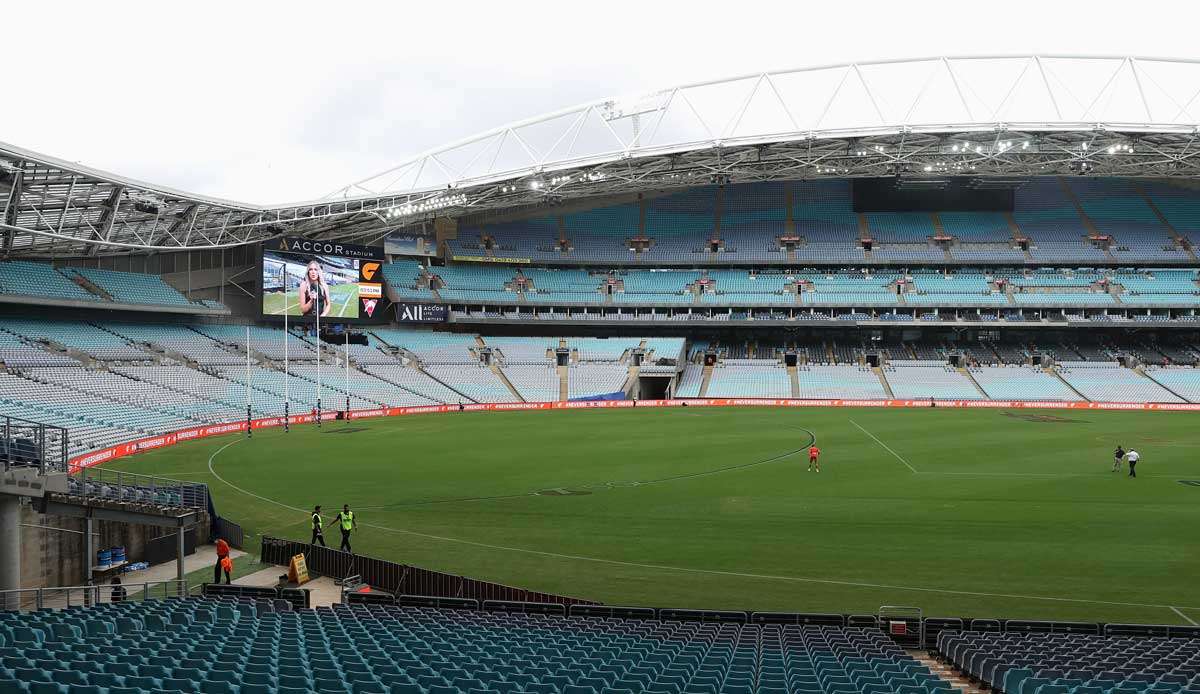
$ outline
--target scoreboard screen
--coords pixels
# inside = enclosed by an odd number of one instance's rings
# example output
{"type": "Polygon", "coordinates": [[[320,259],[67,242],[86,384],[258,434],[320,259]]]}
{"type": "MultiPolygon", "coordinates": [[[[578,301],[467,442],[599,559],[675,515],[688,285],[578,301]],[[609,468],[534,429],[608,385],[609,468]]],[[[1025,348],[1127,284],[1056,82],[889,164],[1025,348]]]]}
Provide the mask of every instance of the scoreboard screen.
{"type": "Polygon", "coordinates": [[[373,317],[382,298],[382,249],[378,248],[295,238],[281,238],[264,245],[262,259],[262,312],[264,316],[294,316],[303,319],[352,319],[373,317]]]}

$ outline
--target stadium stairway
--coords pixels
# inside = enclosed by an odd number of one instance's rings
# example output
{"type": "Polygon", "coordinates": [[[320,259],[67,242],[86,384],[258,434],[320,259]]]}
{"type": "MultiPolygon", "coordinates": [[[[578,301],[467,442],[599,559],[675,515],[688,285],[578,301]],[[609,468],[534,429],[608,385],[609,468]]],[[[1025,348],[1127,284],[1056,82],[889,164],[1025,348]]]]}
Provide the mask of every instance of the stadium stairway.
{"type": "Polygon", "coordinates": [[[569,400],[569,367],[565,366],[556,367],[559,378],[559,401],[565,401],[569,400]]]}
{"type": "Polygon", "coordinates": [[[791,396],[793,398],[800,398],[800,388],[798,376],[798,367],[794,366],[788,366],[787,370],[790,382],[791,396]]]}
{"type": "Polygon", "coordinates": [[[875,373],[879,380],[883,389],[887,395],[888,398],[890,399],[895,397],[891,387],[882,368],[878,367],[872,367],[872,371],[875,373]]]}
{"type": "Polygon", "coordinates": [[[935,675],[945,682],[949,684],[953,691],[961,692],[963,694],[983,694],[983,690],[973,684],[956,670],[932,657],[925,651],[908,651],[909,655],[928,668],[935,675]]]}
{"type": "Polygon", "coordinates": [[[85,290],[102,298],[107,301],[113,302],[117,301],[111,294],[82,275],[77,272],[66,272],[65,275],[73,282],[85,290]]]}
{"type": "Polygon", "coordinates": [[[522,395],[511,382],[504,373],[498,364],[493,362],[489,368],[501,381],[509,390],[514,397],[514,402],[526,402],[525,398],[522,395]]]}
{"type": "Polygon", "coordinates": [[[1158,220],[1163,224],[1177,244],[1188,254],[1190,260],[1196,261],[1197,257],[1190,243],[1188,243],[1186,238],[1180,235],[1178,231],[1162,212],[1140,183],[1135,181],[1133,185],[1135,189],[1139,194],[1158,220]]]}
{"type": "Polygon", "coordinates": [[[1044,369],[1047,373],[1051,374],[1061,382],[1069,389],[1081,398],[1084,402],[1090,402],[1091,400],[1085,396],[1064,378],[1062,376],[1056,368],[1052,367],[1047,367],[1044,369]]]}
{"type": "Polygon", "coordinates": [[[957,371],[965,377],[975,388],[981,395],[986,400],[990,399],[990,397],[986,391],[979,384],[971,373],[969,369],[962,367],[958,367],[957,371]]]}
{"type": "Polygon", "coordinates": [[[698,397],[707,397],[707,393],[712,376],[714,367],[706,365],[703,369],[703,374],[702,381],[698,397]]]}
{"type": "Polygon", "coordinates": [[[1134,368],[1134,372],[1146,378],[1184,402],[1193,402],[1188,398],[1181,395],[1181,394],[1170,388],[1159,380],[1154,378],[1152,374],[1145,370],[1145,368],[1141,365],[1134,368]]]}

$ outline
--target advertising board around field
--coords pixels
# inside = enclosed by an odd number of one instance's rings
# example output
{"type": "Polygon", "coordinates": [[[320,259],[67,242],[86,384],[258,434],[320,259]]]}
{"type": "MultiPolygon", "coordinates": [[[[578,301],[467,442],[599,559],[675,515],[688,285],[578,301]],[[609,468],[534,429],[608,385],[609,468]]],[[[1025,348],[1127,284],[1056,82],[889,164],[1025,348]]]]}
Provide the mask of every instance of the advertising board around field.
{"type": "MultiPolygon", "coordinates": [[[[872,408],[965,408],[1170,411],[1200,412],[1200,404],[1180,403],[1053,402],[877,399],[873,400],[712,398],[693,399],[598,401],[575,401],[450,404],[352,410],[344,414],[346,420],[425,414],[490,411],[495,412],[591,409],[683,407],[851,407],[872,408]]],[[[72,458],[69,462],[70,473],[144,451],[205,437],[246,431],[247,421],[240,421],[191,428],[127,442],[72,458]]],[[[268,417],[249,421],[250,429],[283,426],[284,417],[268,417]]],[[[289,416],[289,424],[315,423],[317,417],[313,413],[289,416]]],[[[341,414],[332,410],[321,413],[321,422],[336,420],[341,414]]]]}
{"type": "Polygon", "coordinates": [[[264,316],[293,316],[302,321],[315,320],[341,321],[373,317],[383,296],[382,285],[383,252],[381,248],[285,237],[264,243],[262,257],[262,312],[264,316]]]}

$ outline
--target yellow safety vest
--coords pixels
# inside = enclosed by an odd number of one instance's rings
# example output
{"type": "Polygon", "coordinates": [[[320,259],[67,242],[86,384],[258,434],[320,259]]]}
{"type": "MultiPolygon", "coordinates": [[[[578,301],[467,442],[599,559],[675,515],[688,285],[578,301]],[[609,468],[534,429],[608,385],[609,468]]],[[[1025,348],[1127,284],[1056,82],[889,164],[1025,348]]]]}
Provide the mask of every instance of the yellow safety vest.
{"type": "Polygon", "coordinates": [[[312,517],[312,523],[313,529],[318,530],[323,530],[323,520],[319,514],[313,512],[312,517]]]}
{"type": "Polygon", "coordinates": [[[348,513],[339,513],[339,517],[342,529],[346,531],[352,531],[354,515],[352,511],[348,513]]]}

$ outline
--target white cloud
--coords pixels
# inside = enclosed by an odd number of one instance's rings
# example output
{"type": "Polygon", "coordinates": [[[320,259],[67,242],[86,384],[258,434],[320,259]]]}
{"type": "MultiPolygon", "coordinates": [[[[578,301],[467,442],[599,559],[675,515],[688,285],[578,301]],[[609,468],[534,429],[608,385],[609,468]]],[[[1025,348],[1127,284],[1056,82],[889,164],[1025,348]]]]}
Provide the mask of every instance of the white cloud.
{"type": "Polygon", "coordinates": [[[706,2],[310,3],[283,2],[129,3],[22,3],[5,8],[6,54],[0,141],[176,188],[250,202],[278,202],[310,199],[395,164],[421,151],[507,122],[606,96],[768,69],[878,58],[989,53],[1084,53],[1186,56],[1195,54],[1190,28],[1198,11],[1178,8],[1180,18],[1132,32],[1115,2],[1111,14],[1095,2],[1083,13],[1070,3],[1007,2],[1000,6],[958,2],[754,3],[706,2]]]}

